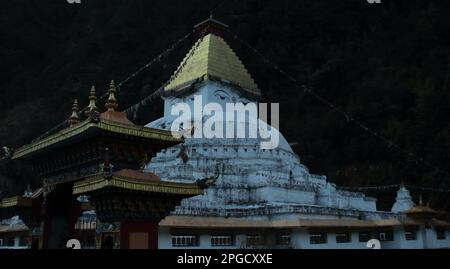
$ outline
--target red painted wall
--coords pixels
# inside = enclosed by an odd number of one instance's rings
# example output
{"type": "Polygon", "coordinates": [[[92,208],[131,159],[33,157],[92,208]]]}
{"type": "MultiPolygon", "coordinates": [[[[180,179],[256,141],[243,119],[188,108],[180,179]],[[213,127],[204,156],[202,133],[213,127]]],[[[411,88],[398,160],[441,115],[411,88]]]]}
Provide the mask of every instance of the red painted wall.
{"type": "Polygon", "coordinates": [[[121,249],[129,249],[129,240],[130,232],[147,232],[149,236],[148,238],[149,242],[149,249],[157,249],[158,245],[158,222],[132,221],[121,221],[120,236],[120,241],[121,249]]]}

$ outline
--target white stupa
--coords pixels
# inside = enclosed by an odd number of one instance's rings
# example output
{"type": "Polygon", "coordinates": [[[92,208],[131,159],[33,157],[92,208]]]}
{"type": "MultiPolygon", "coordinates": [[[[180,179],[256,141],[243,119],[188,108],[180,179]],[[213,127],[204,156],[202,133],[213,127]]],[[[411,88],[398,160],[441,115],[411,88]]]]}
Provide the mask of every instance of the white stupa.
{"type": "Polygon", "coordinates": [[[158,248],[323,248],[367,248],[371,239],[379,240],[381,248],[440,248],[450,246],[450,240],[442,229],[450,224],[436,219],[435,211],[424,207],[415,208],[408,191],[404,187],[399,190],[396,203],[390,211],[377,211],[376,198],[366,197],[363,193],[340,190],[324,176],[311,174],[291,148],[282,134],[259,118],[256,112],[228,110],[230,105],[257,106],[260,95],[260,90],[245,67],[220,34],[225,25],[211,18],[197,26],[200,37],[173,75],[164,91],[164,116],[150,123],[146,127],[176,131],[187,135],[183,143],[158,152],[145,167],[146,171],[155,173],[165,181],[206,183],[208,187],[202,195],[182,200],[181,204],[167,217],[159,223],[158,248]],[[258,127],[266,131],[251,135],[251,129],[261,131],[258,127]],[[238,136],[240,126],[245,136],[238,136]],[[181,125],[179,115],[185,115],[181,125]],[[184,110],[189,110],[191,114],[184,114],[184,110]]]}
{"type": "MultiPolygon", "coordinates": [[[[261,149],[262,138],[195,138],[195,132],[200,130],[193,130],[194,137],[185,139],[184,143],[159,152],[150,162],[145,169],[167,180],[190,182],[209,177],[217,178],[215,182],[203,195],[184,200],[173,214],[199,216],[230,216],[250,218],[278,218],[283,219],[300,216],[317,218],[342,216],[351,218],[376,217],[376,200],[359,193],[337,190],[335,185],[327,181],[326,177],[311,174],[293,151],[283,136],[279,133],[279,143],[275,149],[261,149]]],[[[226,42],[218,35],[209,33],[198,41],[187,55],[165,88],[164,107],[164,116],[150,123],[147,127],[170,130],[175,117],[171,113],[172,107],[180,103],[187,103],[192,110],[199,109],[198,105],[193,107],[197,96],[202,98],[202,107],[209,103],[219,103],[225,112],[226,103],[257,103],[260,92],[256,84],[242,63],[226,42]]],[[[262,121],[248,117],[237,123],[245,125],[247,129],[256,123],[265,125],[262,121]]],[[[224,119],[221,123],[225,134],[228,125],[224,119]]],[[[203,125],[209,117],[202,117],[203,125]]],[[[192,115],[192,122],[199,120],[192,115]]]]}

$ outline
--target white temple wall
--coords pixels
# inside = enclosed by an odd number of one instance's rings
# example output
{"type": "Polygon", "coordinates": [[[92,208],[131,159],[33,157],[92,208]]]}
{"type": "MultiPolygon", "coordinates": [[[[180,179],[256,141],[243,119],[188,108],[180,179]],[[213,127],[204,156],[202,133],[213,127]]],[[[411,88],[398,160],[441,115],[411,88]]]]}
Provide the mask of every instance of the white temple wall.
{"type": "MultiPolygon", "coordinates": [[[[266,233],[258,229],[246,229],[238,231],[231,231],[217,230],[213,229],[199,234],[194,231],[185,235],[194,234],[198,236],[199,246],[181,247],[172,247],[172,236],[168,227],[161,227],[159,231],[158,240],[158,248],[163,249],[183,248],[190,249],[228,249],[253,248],[247,245],[247,236],[250,234],[263,234],[265,238],[265,245],[256,247],[266,249],[288,248],[303,249],[367,249],[367,242],[359,242],[359,232],[365,232],[365,229],[350,231],[351,242],[345,243],[338,243],[336,239],[336,234],[340,232],[339,229],[324,232],[326,235],[326,243],[316,244],[310,242],[310,229],[306,227],[296,228],[292,229],[289,233],[291,237],[291,245],[276,245],[276,236],[277,232],[266,233]],[[233,235],[234,239],[234,246],[211,246],[211,235],[233,235]]],[[[433,249],[440,248],[447,248],[450,243],[449,230],[446,231],[447,235],[445,240],[437,240],[434,228],[425,230],[422,226],[417,232],[416,240],[406,240],[404,227],[396,227],[392,230],[386,227],[385,231],[393,231],[393,241],[380,241],[381,249],[420,249],[425,248],[424,243],[424,239],[429,239],[427,248],[433,249]],[[429,238],[425,238],[425,233],[429,238]]],[[[371,230],[371,238],[378,239],[378,232],[371,230]]],[[[384,230],[380,227],[379,232],[384,230]]],[[[320,231],[317,227],[315,230],[320,231]]]]}
{"type": "Polygon", "coordinates": [[[347,243],[336,243],[336,233],[326,233],[327,239],[327,243],[323,244],[310,244],[310,233],[308,229],[304,228],[300,228],[298,229],[294,229],[292,233],[291,241],[293,246],[297,249],[366,249],[366,242],[359,242],[359,232],[350,232],[351,238],[351,242],[347,243]]]}
{"type": "Polygon", "coordinates": [[[257,200],[261,201],[265,201],[270,203],[283,202],[288,203],[311,204],[315,204],[316,196],[315,192],[311,192],[289,189],[269,186],[265,187],[259,188],[254,191],[254,194],[257,200]]]}
{"type": "Polygon", "coordinates": [[[165,227],[159,227],[158,236],[158,249],[168,249],[172,248],[171,237],[170,233],[170,229],[165,227]]]}
{"type": "Polygon", "coordinates": [[[450,233],[448,229],[448,227],[445,231],[445,239],[439,240],[437,238],[437,233],[435,229],[426,229],[426,236],[427,236],[426,240],[428,244],[428,247],[426,248],[449,248],[450,244],[450,233]]]}
{"type": "Polygon", "coordinates": [[[368,201],[366,200],[362,197],[342,197],[342,196],[337,198],[338,200],[338,204],[345,206],[339,208],[353,208],[366,211],[376,211],[376,202],[374,201],[368,201]]]}
{"type": "Polygon", "coordinates": [[[404,229],[397,229],[395,234],[394,235],[395,239],[397,239],[400,241],[399,246],[399,248],[404,249],[423,249],[424,245],[423,228],[422,226],[420,229],[416,231],[416,240],[406,240],[405,233],[404,235],[405,231],[404,229]]]}
{"type": "Polygon", "coordinates": [[[381,241],[381,249],[396,249],[400,248],[402,240],[403,237],[404,239],[404,230],[400,227],[396,227],[393,229],[385,229],[388,231],[392,231],[393,233],[393,241],[381,241]]]}

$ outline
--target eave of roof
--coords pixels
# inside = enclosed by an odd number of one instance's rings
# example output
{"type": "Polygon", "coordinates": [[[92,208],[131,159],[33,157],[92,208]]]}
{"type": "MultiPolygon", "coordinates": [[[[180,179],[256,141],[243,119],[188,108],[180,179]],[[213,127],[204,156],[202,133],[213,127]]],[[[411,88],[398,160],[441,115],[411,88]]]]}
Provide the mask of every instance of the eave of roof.
{"type": "Polygon", "coordinates": [[[388,227],[399,226],[420,225],[420,222],[414,221],[404,221],[397,219],[371,220],[345,220],[341,219],[331,220],[287,220],[283,221],[259,220],[254,220],[234,218],[206,217],[182,216],[168,216],[159,223],[160,227],[183,228],[216,229],[219,228],[234,229],[251,228],[274,229],[297,228],[301,227],[308,228],[367,228],[388,227]]]}
{"type": "Polygon", "coordinates": [[[0,208],[17,207],[31,207],[32,205],[33,198],[31,197],[18,196],[14,196],[14,197],[5,198],[1,200],[0,204],[0,208]]]}
{"type": "MultiPolygon", "coordinates": [[[[113,174],[111,178],[105,178],[100,174],[76,183],[73,188],[73,194],[79,194],[88,193],[107,188],[115,188],[152,193],[162,193],[178,195],[188,195],[190,196],[203,194],[203,189],[195,183],[181,183],[162,181],[154,177],[148,178],[143,175],[138,177],[135,173],[122,173],[118,172],[113,174]]],[[[144,174],[144,171],[139,173],[144,174]]]]}
{"type": "Polygon", "coordinates": [[[97,123],[86,120],[76,125],[65,129],[53,135],[36,142],[24,146],[16,150],[11,159],[18,159],[28,157],[32,154],[34,154],[48,147],[57,145],[88,133],[91,131],[99,130],[135,137],[158,140],[167,142],[180,143],[182,140],[173,136],[170,131],[161,130],[138,126],[124,124],[103,119],[102,119],[97,123]]]}
{"type": "Polygon", "coordinates": [[[414,206],[414,207],[404,212],[406,214],[410,214],[408,215],[415,214],[429,214],[431,215],[439,213],[435,210],[427,206],[414,206]]]}

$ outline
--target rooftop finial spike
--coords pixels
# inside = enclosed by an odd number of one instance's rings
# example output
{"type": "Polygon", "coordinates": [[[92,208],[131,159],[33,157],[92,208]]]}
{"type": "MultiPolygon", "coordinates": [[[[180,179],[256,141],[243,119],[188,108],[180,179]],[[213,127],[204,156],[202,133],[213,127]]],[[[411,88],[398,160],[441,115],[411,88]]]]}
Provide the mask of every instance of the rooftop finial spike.
{"type": "Polygon", "coordinates": [[[194,26],[196,33],[200,38],[209,34],[213,34],[218,36],[222,36],[225,31],[229,26],[224,23],[219,21],[219,20],[213,18],[213,9],[212,11],[211,9],[209,18],[201,22],[194,26]]]}
{"type": "Polygon", "coordinates": [[[115,111],[118,107],[118,105],[116,97],[115,98],[116,89],[115,84],[113,79],[110,84],[109,91],[109,95],[108,100],[107,100],[105,105],[109,112],[110,111],[115,111]]]}
{"type": "Polygon", "coordinates": [[[85,113],[87,117],[88,116],[92,113],[92,112],[97,111],[96,101],[97,101],[95,86],[92,86],[90,91],[89,98],[89,104],[87,109],[85,113]]]}
{"type": "Polygon", "coordinates": [[[24,195],[22,196],[27,197],[32,197],[33,192],[32,191],[30,184],[27,184],[26,190],[24,191],[24,195]]]}
{"type": "Polygon", "coordinates": [[[78,103],[77,99],[75,99],[72,108],[72,113],[70,117],[69,118],[69,126],[71,127],[79,123],[80,121],[80,119],[78,115],[79,107],[78,108],[78,103]]]}
{"type": "Polygon", "coordinates": [[[419,199],[419,206],[423,206],[423,203],[422,194],[420,194],[419,199]]]}

